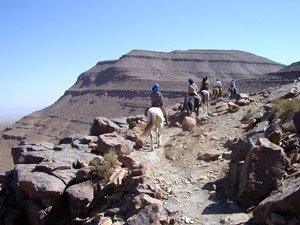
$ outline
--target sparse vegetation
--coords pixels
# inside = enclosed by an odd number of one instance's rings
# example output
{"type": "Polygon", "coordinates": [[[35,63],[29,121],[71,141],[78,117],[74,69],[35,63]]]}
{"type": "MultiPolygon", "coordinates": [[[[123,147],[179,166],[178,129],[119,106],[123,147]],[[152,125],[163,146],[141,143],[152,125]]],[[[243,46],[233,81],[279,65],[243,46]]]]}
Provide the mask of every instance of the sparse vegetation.
{"type": "Polygon", "coordinates": [[[289,99],[285,99],[279,98],[273,101],[272,103],[275,105],[276,105],[277,110],[275,116],[283,121],[285,121],[291,119],[294,114],[300,110],[300,97],[296,97],[298,98],[289,99]]]}
{"type": "Polygon", "coordinates": [[[116,166],[118,165],[117,154],[114,148],[110,148],[107,153],[104,154],[104,157],[102,162],[100,164],[99,160],[93,160],[91,163],[91,165],[95,166],[96,170],[96,175],[101,178],[103,178],[104,182],[107,182],[111,176],[116,166]]]}
{"type": "Polygon", "coordinates": [[[255,113],[252,109],[249,109],[245,115],[243,117],[241,121],[242,122],[246,124],[250,122],[250,119],[254,117],[255,113]]]}

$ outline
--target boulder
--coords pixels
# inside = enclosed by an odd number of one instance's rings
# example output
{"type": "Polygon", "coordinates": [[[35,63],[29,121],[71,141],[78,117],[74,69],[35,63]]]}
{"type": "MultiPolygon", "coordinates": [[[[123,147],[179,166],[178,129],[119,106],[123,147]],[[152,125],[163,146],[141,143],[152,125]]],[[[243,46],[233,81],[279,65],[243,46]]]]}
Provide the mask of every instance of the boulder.
{"type": "Polygon", "coordinates": [[[12,147],[11,152],[13,158],[14,164],[18,164],[21,163],[26,164],[33,163],[37,163],[41,162],[44,158],[49,156],[53,151],[54,146],[53,144],[53,148],[50,148],[38,145],[32,144],[33,145],[26,144],[25,145],[15,146],[17,147],[12,147]]]}
{"type": "Polygon", "coordinates": [[[208,150],[204,152],[200,152],[198,155],[197,159],[200,160],[217,160],[221,155],[222,157],[223,151],[217,150],[208,150]]]}
{"type": "Polygon", "coordinates": [[[167,211],[168,215],[174,215],[174,214],[179,212],[180,210],[181,212],[181,208],[171,202],[165,202],[164,205],[165,210],[167,211]]]}
{"type": "Polygon", "coordinates": [[[183,119],[182,124],[182,130],[185,131],[189,131],[193,129],[193,127],[195,127],[197,123],[195,118],[189,117],[187,116],[183,119]]]}
{"type": "Polygon", "coordinates": [[[229,106],[228,105],[227,103],[220,101],[221,102],[217,102],[216,105],[216,111],[217,113],[222,112],[227,110],[229,106]]]}
{"type": "Polygon", "coordinates": [[[249,99],[249,95],[246,93],[238,93],[237,96],[237,100],[244,99],[249,99]]]}
{"type": "Polygon", "coordinates": [[[94,191],[93,184],[91,181],[88,181],[73,185],[67,188],[66,191],[67,196],[70,209],[70,215],[73,219],[81,215],[87,210],[87,205],[93,201],[94,197],[94,191]]]}
{"type": "Polygon", "coordinates": [[[268,126],[269,122],[268,121],[264,121],[257,124],[256,125],[253,129],[249,130],[243,137],[242,136],[234,146],[231,153],[231,159],[235,162],[244,161],[248,152],[251,148],[255,146],[259,139],[259,138],[263,138],[265,137],[265,133],[264,133],[268,126]]]}
{"type": "Polygon", "coordinates": [[[236,104],[240,106],[250,105],[248,104],[250,104],[250,101],[246,99],[240,99],[236,101],[236,104]]]}
{"type": "Polygon", "coordinates": [[[139,209],[143,208],[148,205],[152,204],[156,204],[162,206],[163,206],[163,202],[160,200],[153,198],[146,194],[138,194],[140,195],[136,195],[133,199],[132,202],[134,206],[134,208],[138,210],[139,209]]]}
{"type": "Polygon", "coordinates": [[[29,164],[20,164],[15,167],[14,174],[11,186],[14,194],[14,198],[15,204],[18,208],[23,210],[28,224],[38,225],[39,224],[44,224],[44,220],[45,216],[51,214],[54,209],[55,205],[59,204],[60,201],[66,186],[60,179],[54,176],[45,173],[39,172],[35,172],[34,169],[35,165],[29,164]]]}
{"type": "Polygon", "coordinates": [[[96,143],[97,143],[98,139],[98,137],[96,136],[87,135],[83,137],[82,142],[83,144],[96,143]]]}
{"type": "Polygon", "coordinates": [[[251,136],[247,136],[241,137],[238,141],[234,146],[231,153],[231,160],[233,160],[235,162],[244,161],[246,157],[249,150],[257,143],[258,139],[264,137],[264,134],[262,133],[253,133],[253,135],[251,136]]]}
{"type": "Polygon", "coordinates": [[[300,110],[299,112],[295,113],[293,117],[293,121],[296,128],[296,130],[299,134],[300,132],[300,110]]]}
{"type": "Polygon", "coordinates": [[[67,170],[57,170],[52,172],[51,175],[53,175],[58,178],[67,186],[69,186],[75,183],[76,182],[76,178],[77,170],[75,169],[69,169],[67,170]]]}
{"type": "Polygon", "coordinates": [[[119,118],[115,118],[111,119],[111,121],[118,125],[121,129],[128,129],[129,127],[129,123],[128,125],[127,118],[125,117],[121,117],[119,118]]]}
{"type": "Polygon", "coordinates": [[[111,121],[111,120],[104,117],[98,117],[94,119],[94,122],[90,130],[90,135],[92,135],[96,136],[101,135],[107,133],[112,133],[115,131],[120,131],[120,127],[115,123],[111,121]]]}
{"type": "Polygon", "coordinates": [[[296,127],[293,121],[294,120],[290,120],[285,123],[281,125],[281,126],[284,131],[295,132],[293,133],[297,132],[296,127]]]}
{"type": "Polygon", "coordinates": [[[265,199],[257,206],[253,212],[254,222],[258,224],[264,224],[268,218],[272,217],[272,213],[278,213],[282,215],[287,215],[290,217],[294,216],[298,218],[298,222],[292,224],[299,224],[300,206],[299,208],[300,190],[300,177],[294,178],[296,177],[290,177],[282,182],[282,184],[265,199]]]}
{"type": "Polygon", "coordinates": [[[144,225],[163,224],[168,224],[168,217],[167,213],[163,207],[162,205],[156,204],[151,204],[147,206],[146,206],[142,209],[139,212],[139,213],[127,219],[127,223],[125,224],[132,225],[139,225],[143,224],[144,225]]]}
{"type": "Polygon", "coordinates": [[[61,170],[72,169],[74,166],[78,161],[79,160],[88,164],[95,156],[94,154],[82,152],[75,149],[66,149],[59,152],[55,152],[51,151],[51,154],[44,158],[43,161],[37,164],[36,169],[38,171],[44,172],[49,174],[53,171],[57,170],[61,170]]]}
{"type": "Polygon", "coordinates": [[[238,197],[243,200],[243,199],[248,200],[252,203],[256,201],[260,201],[268,195],[272,191],[275,189],[277,180],[282,179],[285,174],[286,168],[290,163],[285,154],[283,149],[279,146],[272,143],[266,138],[260,138],[256,146],[252,147],[249,151],[240,172],[239,186],[238,197]]]}
{"type": "Polygon", "coordinates": [[[228,111],[229,113],[233,113],[237,112],[240,108],[239,106],[231,102],[229,102],[228,105],[228,111]]]}
{"type": "Polygon", "coordinates": [[[115,149],[116,153],[119,155],[124,155],[122,154],[128,155],[132,152],[133,148],[135,145],[135,143],[129,140],[128,140],[121,136],[117,134],[113,133],[114,134],[103,134],[99,136],[98,143],[98,152],[103,153],[108,152],[109,149],[115,149]]]}
{"type": "Polygon", "coordinates": [[[270,141],[275,144],[279,145],[280,142],[282,137],[282,132],[281,128],[278,124],[274,123],[273,123],[266,129],[265,133],[265,137],[270,141]]]}

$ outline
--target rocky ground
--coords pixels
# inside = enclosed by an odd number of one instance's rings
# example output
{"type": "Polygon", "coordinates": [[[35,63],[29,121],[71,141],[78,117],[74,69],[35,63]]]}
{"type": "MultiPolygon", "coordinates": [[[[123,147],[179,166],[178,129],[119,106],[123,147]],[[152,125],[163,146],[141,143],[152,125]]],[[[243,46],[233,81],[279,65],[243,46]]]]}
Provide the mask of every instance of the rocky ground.
{"type": "Polygon", "coordinates": [[[17,224],[29,215],[34,215],[27,224],[53,223],[58,224],[111,224],[116,225],[125,224],[129,225],[144,224],[200,224],[299,224],[300,218],[299,203],[300,171],[300,141],[299,136],[300,126],[299,97],[300,82],[250,97],[246,94],[240,94],[235,104],[227,99],[216,102],[211,100],[210,115],[201,110],[199,116],[186,117],[180,113],[180,103],[168,109],[171,125],[164,128],[161,147],[155,146],[155,150],[151,151],[148,137],[142,140],[138,139],[147,120],[141,115],[111,120],[104,117],[95,118],[89,134],[77,134],[61,139],[58,145],[45,142],[35,144],[25,143],[12,149],[13,160],[17,165],[15,169],[0,176],[0,219],[8,224],[17,224]],[[105,154],[110,148],[114,148],[119,162],[112,164],[105,154]],[[272,103],[264,104],[271,99],[275,99],[272,103]],[[52,199],[49,203],[49,192],[52,199]]]}
{"type": "MultiPolygon", "coordinates": [[[[142,149],[133,153],[140,160],[149,164],[152,172],[164,188],[169,193],[165,197],[165,202],[170,202],[174,204],[178,207],[177,219],[183,224],[219,224],[230,218],[247,221],[248,215],[238,213],[247,213],[245,209],[240,207],[231,200],[216,192],[221,186],[225,184],[225,178],[229,168],[229,157],[230,151],[227,143],[235,139],[240,137],[247,125],[241,123],[241,119],[249,109],[257,107],[263,103],[259,102],[258,105],[250,105],[242,107],[238,112],[224,114],[219,116],[209,117],[202,113],[201,114],[198,121],[201,125],[202,130],[194,131],[184,131],[180,128],[165,126],[162,139],[163,145],[151,152],[149,143],[142,149]],[[204,154],[217,155],[214,159],[204,154]],[[225,152],[219,157],[217,157],[220,152],[225,152]]],[[[259,96],[254,97],[259,99],[259,96]]]]}

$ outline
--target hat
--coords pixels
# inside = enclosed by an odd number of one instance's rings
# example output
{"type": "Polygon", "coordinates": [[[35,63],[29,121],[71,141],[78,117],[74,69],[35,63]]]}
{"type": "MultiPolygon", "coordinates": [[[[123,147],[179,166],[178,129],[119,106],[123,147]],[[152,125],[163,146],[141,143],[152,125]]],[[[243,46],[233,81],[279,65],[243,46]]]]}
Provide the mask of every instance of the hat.
{"type": "Polygon", "coordinates": [[[192,78],[189,78],[188,80],[190,84],[193,84],[194,82],[192,78]]]}
{"type": "Polygon", "coordinates": [[[217,78],[216,81],[219,81],[219,78],[217,78]]]}
{"type": "Polygon", "coordinates": [[[151,92],[153,92],[159,89],[160,85],[156,83],[152,88],[151,90],[150,88],[151,92]]]}
{"type": "Polygon", "coordinates": [[[206,80],[207,78],[207,76],[203,76],[203,80],[206,80]]]}

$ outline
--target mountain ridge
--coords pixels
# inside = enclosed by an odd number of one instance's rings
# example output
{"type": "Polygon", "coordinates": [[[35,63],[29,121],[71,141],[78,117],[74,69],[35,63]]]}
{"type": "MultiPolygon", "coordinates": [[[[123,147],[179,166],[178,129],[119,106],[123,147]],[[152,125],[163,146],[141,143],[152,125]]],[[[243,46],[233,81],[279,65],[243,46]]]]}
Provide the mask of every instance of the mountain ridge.
{"type": "MultiPolygon", "coordinates": [[[[187,93],[188,78],[192,78],[199,86],[203,75],[207,76],[212,85],[215,79],[219,77],[226,88],[232,78],[236,80],[242,92],[253,92],[260,91],[265,88],[279,84],[282,80],[276,77],[270,81],[270,77],[264,74],[276,72],[284,68],[284,65],[247,52],[231,50],[192,50],[184,51],[176,50],[172,52],[164,53],[141,50],[133,50],[116,60],[107,60],[98,62],[93,67],[79,75],[75,84],[71,87],[53,104],[41,110],[26,116],[2,132],[2,144],[6,139],[18,141],[22,140],[31,141],[57,141],[61,138],[73,133],[87,133],[95,117],[102,116],[112,118],[143,114],[146,107],[150,106],[150,90],[154,83],[159,83],[165,99],[165,106],[171,106],[182,102],[187,93]]],[[[10,146],[3,144],[5,151],[10,151],[10,146]]]]}

